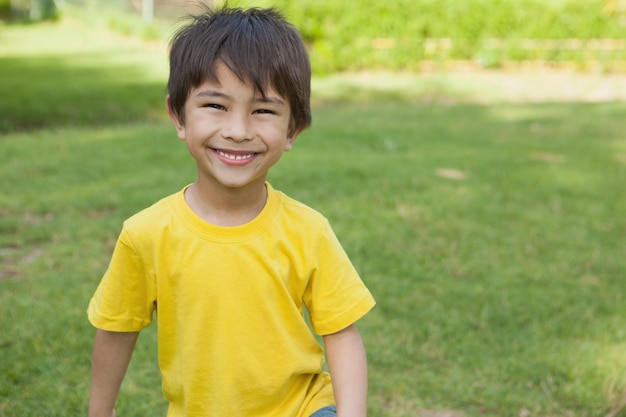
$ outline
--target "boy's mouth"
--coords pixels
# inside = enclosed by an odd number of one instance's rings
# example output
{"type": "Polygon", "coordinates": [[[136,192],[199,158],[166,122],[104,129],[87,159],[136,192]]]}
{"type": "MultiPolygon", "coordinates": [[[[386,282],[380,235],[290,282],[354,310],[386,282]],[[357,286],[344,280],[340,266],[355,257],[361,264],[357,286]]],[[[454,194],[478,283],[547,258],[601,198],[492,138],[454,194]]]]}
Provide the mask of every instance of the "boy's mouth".
{"type": "Polygon", "coordinates": [[[252,152],[243,152],[229,151],[218,149],[214,149],[215,153],[222,158],[232,161],[237,161],[242,162],[251,159],[258,154],[252,152]]]}

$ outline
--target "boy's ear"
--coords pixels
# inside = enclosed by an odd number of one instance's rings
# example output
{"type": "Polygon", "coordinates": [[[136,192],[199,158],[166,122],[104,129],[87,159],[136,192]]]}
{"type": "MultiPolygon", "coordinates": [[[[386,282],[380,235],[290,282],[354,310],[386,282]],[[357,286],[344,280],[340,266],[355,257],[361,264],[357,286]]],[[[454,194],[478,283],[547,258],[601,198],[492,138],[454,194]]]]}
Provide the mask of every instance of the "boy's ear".
{"type": "Polygon", "coordinates": [[[179,116],[172,110],[170,98],[169,94],[165,98],[165,103],[168,114],[170,118],[174,124],[176,129],[178,138],[184,141],[185,137],[185,129],[184,125],[180,120],[179,116]]]}
{"type": "Polygon", "coordinates": [[[293,148],[293,144],[299,135],[303,132],[304,128],[302,128],[293,133],[289,138],[288,136],[287,141],[285,145],[284,151],[288,152],[289,151],[293,148]]]}

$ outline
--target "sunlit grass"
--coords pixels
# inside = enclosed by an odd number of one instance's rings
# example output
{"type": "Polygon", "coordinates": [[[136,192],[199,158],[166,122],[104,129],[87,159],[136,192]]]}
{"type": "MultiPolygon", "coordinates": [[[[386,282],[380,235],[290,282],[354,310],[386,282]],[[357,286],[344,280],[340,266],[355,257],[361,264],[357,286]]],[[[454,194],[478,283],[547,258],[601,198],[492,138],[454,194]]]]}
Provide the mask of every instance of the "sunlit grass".
{"type": "MultiPolygon", "coordinates": [[[[421,416],[425,410],[451,410],[454,416],[626,416],[623,410],[626,387],[626,302],[625,298],[626,170],[626,103],[507,103],[501,96],[472,104],[469,83],[460,89],[442,77],[436,88],[404,81],[412,88],[358,88],[339,76],[315,81],[314,127],[303,134],[270,175],[273,185],[326,214],[379,304],[359,325],[368,348],[371,380],[370,413],[374,416],[421,416]]],[[[11,44],[0,43],[0,129],[0,382],[0,415],[10,417],[85,415],[93,330],[85,318],[86,305],[105,268],[122,222],[127,216],[194,180],[193,164],[163,110],[164,78],[163,51],[113,36],[104,38],[101,53],[90,53],[96,34],[87,32],[77,39],[75,29],[55,25],[10,28],[0,34],[11,37],[11,44]],[[41,45],[41,55],[29,41],[47,37],[57,44],[67,37],[69,52],[41,45]],[[20,38],[33,50],[19,53],[20,38]]],[[[151,328],[142,336],[121,395],[118,416],[165,415],[155,357],[155,328],[151,328]]]]}

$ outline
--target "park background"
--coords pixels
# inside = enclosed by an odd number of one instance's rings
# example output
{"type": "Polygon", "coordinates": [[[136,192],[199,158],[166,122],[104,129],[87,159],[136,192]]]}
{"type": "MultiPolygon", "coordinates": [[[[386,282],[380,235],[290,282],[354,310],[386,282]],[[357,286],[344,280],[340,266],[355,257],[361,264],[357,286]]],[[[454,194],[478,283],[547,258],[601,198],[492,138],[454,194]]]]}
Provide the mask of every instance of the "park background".
{"type": "MultiPolygon", "coordinates": [[[[368,349],[370,368],[369,415],[431,417],[626,417],[626,75],[626,2],[617,0],[561,0],[249,1],[230,4],[278,6],[298,26],[309,46],[313,65],[314,123],[270,174],[273,185],[325,213],[379,304],[359,325],[368,349]]],[[[156,1],[148,14],[140,1],[0,1],[0,183],[0,416],[13,417],[86,415],[93,330],[84,317],[87,304],[107,264],[123,219],[194,180],[194,168],[164,112],[167,41],[176,20],[190,2],[156,1]]],[[[157,416],[166,413],[156,362],[155,329],[150,326],[140,338],[117,408],[119,417],[157,416]]]]}

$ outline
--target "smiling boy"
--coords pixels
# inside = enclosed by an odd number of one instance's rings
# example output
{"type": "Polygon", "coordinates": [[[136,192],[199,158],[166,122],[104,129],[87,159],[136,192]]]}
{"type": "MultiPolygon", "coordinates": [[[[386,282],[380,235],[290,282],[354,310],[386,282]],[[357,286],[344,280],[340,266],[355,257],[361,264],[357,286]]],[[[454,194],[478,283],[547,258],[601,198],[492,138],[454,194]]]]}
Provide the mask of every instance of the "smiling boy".
{"type": "Polygon", "coordinates": [[[168,417],[275,416],[279,417],[366,416],[367,368],[364,345],[354,323],[375,305],[324,216],[276,190],[265,180],[268,172],[310,123],[310,65],[300,34],[274,9],[220,9],[196,16],[173,37],[170,53],[170,73],[166,105],[179,139],[185,143],[197,166],[197,178],[191,185],[131,217],[124,224],[108,268],[88,307],[89,320],[97,329],[94,343],[89,417],[114,416],[114,405],[139,333],[156,316],[163,391],[169,402],[168,417]],[[306,308],[314,331],[322,336],[330,373],[323,372],[324,352],[303,317],[306,308]]]}

